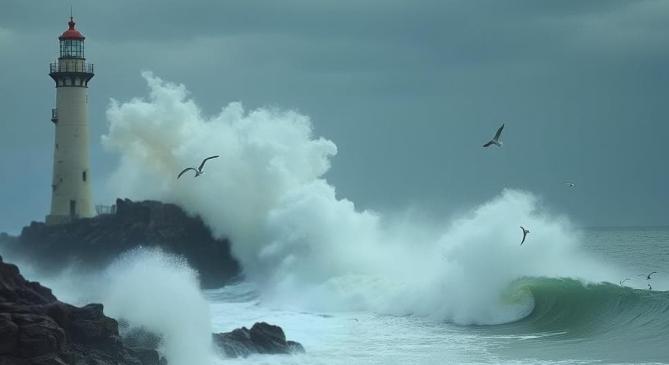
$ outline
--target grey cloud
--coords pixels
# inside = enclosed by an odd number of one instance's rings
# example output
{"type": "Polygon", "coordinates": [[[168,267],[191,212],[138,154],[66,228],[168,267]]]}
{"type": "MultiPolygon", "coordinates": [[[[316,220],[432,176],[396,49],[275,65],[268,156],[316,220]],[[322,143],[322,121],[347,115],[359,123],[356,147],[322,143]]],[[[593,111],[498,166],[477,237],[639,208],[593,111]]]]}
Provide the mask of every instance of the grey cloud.
{"type": "MultiPolygon", "coordinates": [[[[662,143],[669,135],[667,97],[669,93],[669,50],[665,45],[669,7],[665,1],[421,1],[242,1],[122,1],[110,2],[73,1],[78,26],[87,37],[87,55],[98,71],[89,89],[93,142],[106,130],[104,113],[110,98],[125,100],[147,93],[138,72],[149,69],[165,79],[186,84],[206,114],[216,113],[227,102],[241,100],[250,108],[267,105],[296,109],[311,116],[317,132],[335,141],[340,149],[328,176],[340,193],[365,207],[400,209],[409,204],[425,205],[442,215],[491,198],[505,186],[524,188],[543,196],[545,203],[572,217],[579,224],[667,224],[662,201],[669,201],[666,189],[669,180],[662,143]],[[507,122],[506,146],[500,151],[481,151],[478,146],[503,121],[507,122]],[[559,181],[576,179],[580,187],[575,194],[567,195],[559,181]]],[[[8,0],[0,13],[0,78],[7,87],[0,89],[5,115],[0,136],[0,166],[5,171],[23,170],[25,175],[2,174],[0,230],[12,230],[31,219],[41,219],[48,209],[53,131],[47,116],[56,95],[46,69],[57,53],[57,37],[65,28],[70,2],[8,0]]],[[[102,183],[114,164],[116,157],[93,145],[94,181],[102,183]]],[[[96,196],[102,196],[103,187],[97,186],[96,196]]]]}

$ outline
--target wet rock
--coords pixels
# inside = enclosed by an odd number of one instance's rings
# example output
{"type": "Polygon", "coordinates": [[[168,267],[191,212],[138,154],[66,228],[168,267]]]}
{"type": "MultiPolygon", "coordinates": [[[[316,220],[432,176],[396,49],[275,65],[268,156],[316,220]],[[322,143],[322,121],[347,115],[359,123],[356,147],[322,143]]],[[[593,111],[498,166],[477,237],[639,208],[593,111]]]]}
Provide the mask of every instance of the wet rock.
{"type": "Polygon", "coordinates": [[[21,275],[17,267],[3,262],[0,256],[0,365],[10,364],[15,365],[66,365],[90,364],[103,365],[157,365],[162,363],[155,349],[131,349],[124,346],[119,337],[118,324],[114,319],[104,316],[102,304],[91,304],[80,308],[58,301],[48,288],[43,287],[39,283],[26,281],[21,275]]]}
{"type": "Polygon", "coordinates": [[[157,349],[161,342],[161,338],[157,335],[142,328],[129,328],[126,323],[121,322],[122,331],[121,331],[123,343],[127,346],[131,348],[142,348],[157,349]]]}
{"type": "Polygon", "coordinates": [[[12,237],[5,234],[0,236],[0,245],[18,258],[28,260],[38,269],[46,271],[59,271],[74,262],[84,267],[98,268],[108,264],[124,252],[139,247],[159,247],[167,252],[182,256],[187,260],[189,265],[198,271],[202,286],[206,288],[220,287],[234,279],[240,274],[240,266],[232,256],[230,250],[230,242],[226,239],[215,239],[209,229],[199,217],[191,217],[175,204],[165,204],[155,201],[134,202],[127,199],[117,199],[115,213],[100,215],[93,218],[80,219],[68,224],[49,226],[39,222],[33,222],[23,229],[20,236],[12,237]]]}
{"type": "Polygon", "coordinates": [[[219,348],[229,357],[245,357],[255,353],[262,354],[285,354],[304,353],[304,348],[300,343],[292,341],[287,341],[284,333],[281,327],[265,323],[264,321],[253,325],[250,330],[245,327],[236,329],[230,332],[213,334],[213,338],[215,345],[219,348]]]}

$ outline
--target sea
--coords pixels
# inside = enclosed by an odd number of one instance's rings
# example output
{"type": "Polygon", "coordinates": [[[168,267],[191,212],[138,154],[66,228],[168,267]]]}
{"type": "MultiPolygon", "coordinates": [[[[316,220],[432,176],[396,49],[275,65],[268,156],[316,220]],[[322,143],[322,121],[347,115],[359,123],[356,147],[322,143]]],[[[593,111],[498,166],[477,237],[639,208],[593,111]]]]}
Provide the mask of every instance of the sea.
{"type": "Polygon", "coordinates": [[[214,331],[224,331],[262,321],[280,325],[290,339],[303,343],[307,353],[296,355],[258,355],[243,359],[225,359],[225,364],[384,364],[652,364],[669,363],[669,227],[613,228],[583,228],[582,241],[584,249],[600,261],[617,267],[622,274],[619,282],[585,283],[572,278],[554,277],[522,277],[510,284],[505,294],[508,301],[532,299],[533,307],[521,320],[493,325],[459,325],[410,314],[400,316],[366,312],[315,312],[293,311],[274,307],[263,302],[252,284],[244,282],[204,292],[210,307],[214,331]],[[648,281],[647,273],[657,271],[648,281]]]}

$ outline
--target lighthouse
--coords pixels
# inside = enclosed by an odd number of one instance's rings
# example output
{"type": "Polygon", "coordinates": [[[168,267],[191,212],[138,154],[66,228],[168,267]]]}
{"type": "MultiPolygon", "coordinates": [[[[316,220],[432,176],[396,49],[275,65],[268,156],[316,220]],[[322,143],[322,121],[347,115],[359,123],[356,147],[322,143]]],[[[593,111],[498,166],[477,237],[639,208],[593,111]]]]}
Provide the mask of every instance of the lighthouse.
{"type": "Polygon", "coordinates": [[[89,138],[87,108],[88,97],[87,96],[88,84],[94,75],[93,65],[86,62],[84,51],[84,36],[76,29],[74,19],[70,17],[68,28],[59,38],[59,56],[56,62],[50,64],[50,77],[55,81],[56,91],[56,106],[52,111],[51,120],[55,128],[55,136],[52,183],[51,188],[52,194],[50,214],[46,218],[46,224],[53,225],[70,222],[77,219],[94,216],[91,193],[91,183],[89,153],[89,138]]]}

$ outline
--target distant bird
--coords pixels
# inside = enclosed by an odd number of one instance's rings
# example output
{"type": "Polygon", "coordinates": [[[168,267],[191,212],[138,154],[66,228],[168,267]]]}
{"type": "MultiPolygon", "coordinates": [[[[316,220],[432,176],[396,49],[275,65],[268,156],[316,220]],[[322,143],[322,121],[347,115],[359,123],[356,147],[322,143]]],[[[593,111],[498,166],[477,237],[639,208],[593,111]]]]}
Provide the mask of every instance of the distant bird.
{"type": "Polygon", "coordinates": [[[482,146],[484,147],[488,147],[492,145],[495,145],[501,148],[503,143],[500,141],[500,137],[503,129],[504,128],[504,124],[502,124],[502,125],[497,131],[495,135],[492,140],[491,140],[482,146]]]}
{"type": "Polygon", "coordinates": [[[528,233],[530,233],[530,231],[521,226],[520,227],[523,232],[523,236],[520,246],[521,244],[521,247],[524,242],[528,233]]]}
{"type": "Polygon", "coordinates": [[[620,286],[623,286],[625,282],[631,280],[630,278],[625,278],[625,279],[619,282],[620,286]]]}
{"type": "Polygon", "coordinates": [[[202,161],[198,168],[190,167],[186,168],[179,173],[177,179],[178,179],[184,174],[188,171],[191,170],[195,172],[195,173],[194,177],[198,177],[204,173],[203,169],[205,164],[208,160],[213,159],[220,157],[219,155],[215,155],[206,158],[202,161]]]}
{"type": "Polygon", "coordinates": [[[654,271],[654,272],[649,273],[646,277],[647,280],[651,280],[652,278],[651,276],[654,274],[658,273],[654,271]]]}
{"type": "Polygon", "coordinates": [[[575,183],[571,182],[564,182],[564,184],[571,188],[574,188],[575,187],[575,183]]]}

